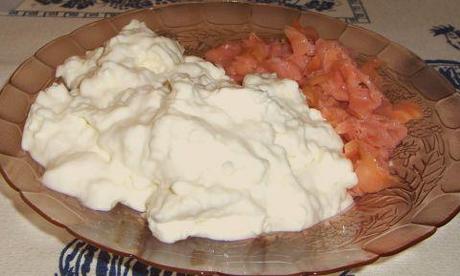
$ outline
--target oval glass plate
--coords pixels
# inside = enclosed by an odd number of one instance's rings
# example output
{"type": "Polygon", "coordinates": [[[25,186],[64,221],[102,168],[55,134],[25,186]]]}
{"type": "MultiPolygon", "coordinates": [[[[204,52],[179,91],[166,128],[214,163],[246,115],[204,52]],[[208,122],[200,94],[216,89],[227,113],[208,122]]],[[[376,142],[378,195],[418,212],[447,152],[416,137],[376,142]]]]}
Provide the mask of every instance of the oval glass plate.
{"type": "Polygon", "coordinates": [[[45,45],[17,69],[0,93],[0,164],[3,175],[29,205],[50,221],[65,228],[76,236],[100,247],[125,255],[131,255],[154,265],[179,271],[219,272],[229,274],[261,274],[325,273],[373,262],[379,257],[394,254],[433,234],[438,227],[449,221],[460,209],[460,95],[437,73],[411,52],[377,34],[319,14],[268,5],[226,2],[228,3],[188,3],[132,12],[86,25],[45,45]],[[242,38],[253,32],[266,37],[281,35],[283,27],[298,18],[302,24],[315,27],[323,38],[336,39],[353,50],[361,61],[376,55],[387,64],[379,71],[383,81],[383,91],[392,102],[409,99],[423,106],[424,118],[408,123],[409,135],[395,151],[392,158],[394,165],[393,173],[399,180],[398,186],[357,199],[355,205],[347,212],[300,232],[292,233],[276,233],[242,241],[224,242],[198,238],[192,238],[172,244],[161,243],[152,236],[142,215],[120,205],[109,212],[100,212],[85,208],[75,199],[47,189],[39,181],[43,170],[20,146],[22,129],[30,106],[38,92],[53,82],[55,68],[68,57],[82,54],[87,50],[100,46],[132,19],[140,19],[158,33],[177,39],[186,47],[188,54],[201,55],[207,49],[227,40],[242,38]]]}

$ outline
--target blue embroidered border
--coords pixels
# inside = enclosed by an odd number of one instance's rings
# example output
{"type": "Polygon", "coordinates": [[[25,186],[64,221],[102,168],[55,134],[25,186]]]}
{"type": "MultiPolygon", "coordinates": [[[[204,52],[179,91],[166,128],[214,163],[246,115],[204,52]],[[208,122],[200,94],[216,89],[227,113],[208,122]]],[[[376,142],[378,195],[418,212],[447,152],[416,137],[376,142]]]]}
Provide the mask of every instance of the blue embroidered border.
{"type": "Polygon", "coordinates": [[[130,275],[137,276],[157,276],[162,273],[166,276],[168,275],[185,276],[185,274],[163,270],[150,266],[144,264],[132,257],[125,257],[113,254],[90,245],[83,241],[76,239],[74,239],[62,250],[60,255],[58,269],[54,276],[83,276],[87,275],[108,276],[126,276],[130,275]]]}
{"type": "MultiPolygon", "coordinates": [[[[93,6],[96,0],[83,0],[78,1],[72,0],[35,0],[43,5],[56,4],[62,3],[63,7],[71,9],[77,9],[78,11],[73,10],[65,11],[47,11],[25,10],[20,10],[16,9],[9,11],[7,15],[12,16],[37,17],[53,17],[102,18],[111,17],[128,9],[143,8],[158,5],[179,2],[178,0],[129,0],[125,1],[117,0],[100,0],[112,7],[121,11],[119,12],[90,12],[84,11],[84,9],[93,6]]],[[[299,0],[249,0],[250,2],[267,3],[295,8],[301,10],[327,11],[333,8],[337,0],[311,0],[307,2],[299,0]]],[[[359,23],[363,24],[371,22],[366,10],[361,0],[345,0],[353,13],[353,17],[338,17],[348,23],[359,23]]]]}
{"type": "Polygon", "coordinates": [[[456,89],[460,91],[460,63],[459,61],[451,60],[435,59],[437,60],[426,60],[425,62],[431,66],[447,79],[456,89]]]}

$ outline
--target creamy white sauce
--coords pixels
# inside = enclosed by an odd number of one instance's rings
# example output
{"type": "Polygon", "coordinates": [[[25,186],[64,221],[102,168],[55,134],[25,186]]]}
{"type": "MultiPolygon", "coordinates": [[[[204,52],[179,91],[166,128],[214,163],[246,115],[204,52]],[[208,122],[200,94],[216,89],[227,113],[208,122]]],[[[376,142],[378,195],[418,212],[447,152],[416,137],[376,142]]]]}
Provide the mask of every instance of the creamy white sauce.
{"type": "Polygon", "coordinates": [[[165,242],[172,242],[192,236],[223,240],[237,240],[275,231],[298,231],[336,214],[351,204],[352,200],[346,190],[358,183],[351,164],[342,154],[342,141],[316,109],[309,109],[295,81],[278,79],[273,75],[247,75],[242,86],[234,84],[221,69],[197,57],[183,55],[183,49],[177,42],[157,35],[138,21],[133,21],[103,47],[87,53],[86,58],[72,57],[57,69],[56,75],[63,78],[65,84],[54,84],[40,93],[31,108],[24,130],[22,146],[32,157],[46,168],[42,182],[52,189],[78,198],[85,205],[96,210],[111,210],[118,202],[147,214],[149,226],[154,236],[165,242]]]}

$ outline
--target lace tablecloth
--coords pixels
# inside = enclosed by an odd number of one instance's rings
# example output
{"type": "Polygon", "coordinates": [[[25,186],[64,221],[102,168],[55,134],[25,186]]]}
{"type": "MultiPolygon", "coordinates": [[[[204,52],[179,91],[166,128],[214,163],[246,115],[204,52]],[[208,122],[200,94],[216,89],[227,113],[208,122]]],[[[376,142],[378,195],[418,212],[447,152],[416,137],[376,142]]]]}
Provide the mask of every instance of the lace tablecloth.
{"type": "MultiPolygon", "coordinates": [[[[0,275],[174,275],[175,273],[146,266],[132,258],[125,258],[110,254],[76,239],[64,230],[47,222],[26,205],[15,191],[0,178],[0,208],[2,212],[0,219],[0,235],[3,236],[0,248],[0,275]]],[[[262,1],[318,11],[373,30],[410,49],[425,60],[445,76],[460,91],[460,1],[454,0],[315,0],[286,1],[262,1]]],[[[158,0],[25,0],[6,0],[0,2],[0,83],[4,83],[19,64],[47,42],[99,18],[109,16],[128,9],[145,7],[170,1],[158,0]]],[[[392,257],[382,258],[374,264],[340,273],[344,275],[460,275],[460,251],[460,218],[459,215],[445,226],[441,227],[432,237],[392,257]]]]}

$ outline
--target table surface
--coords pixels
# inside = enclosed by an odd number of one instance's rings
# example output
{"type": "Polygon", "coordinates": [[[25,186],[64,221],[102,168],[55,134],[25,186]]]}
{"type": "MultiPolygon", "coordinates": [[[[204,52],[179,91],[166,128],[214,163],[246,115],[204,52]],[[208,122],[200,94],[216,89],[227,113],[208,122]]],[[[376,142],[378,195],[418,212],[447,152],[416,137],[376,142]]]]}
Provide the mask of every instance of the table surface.
{"type": "MultiPolygon", "coordinates": [[[[375,31],[408,48],[437,68],[444,68],[443,73],[460,90],[460,0],[454,0],[361,0],[283,1],[313,8],[332,16],[340,17],[349,22],[375,31]],[[438,26],[453,27],[435,35],[432,30],[438,26]],[[449,36],[447,30],[454,29],[449,36]]],[[[150,275],[171,275],[168,273],[140,265],[137,270],[132,269],[136,261],[129,258],[120,259],[76,240],[64,230],[47,222],[26,205],[15,191],[0,177],[0,235],[4,237],[0,247],[0,270],[2,275],[73,275],[77,267],[81,272],[86,270],[88,275],[118,275],[111,268],[110,261],[119,261],[126,264],[128,275],[142,275],[134,272],[150,271],[150,275]],[[96,251],[94,262],[90,262],[87,268],[82,269],[74,254],[83,254],[89,250],[96,251]]],[[[107,10],[111,12],[117,11],[117,6],[105,7],[100,0],[86,1],[97,3],[92,6],[65,14],[70,11],[59,6],[67,2],[86,2],[71,0],[57,0],[58,4],[43,5],[37,2],[53,2],[29,0],[25,1],[13,0],[6,0],[0,2],[0,84],[5,83],[11,74],[23,60],[30,56],[41,46],[53,39],[106,15],[107,10]],[[80,18],[88,15],[92,18],[80,18]]],[[[394,256],[379,259],[376,263],[339,274],[346,275],[460,275],[460,251],[460,216],[457,216],[428,239],[394,256]]]]}

